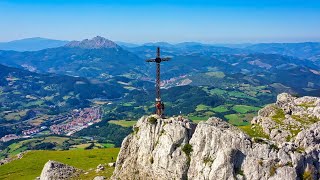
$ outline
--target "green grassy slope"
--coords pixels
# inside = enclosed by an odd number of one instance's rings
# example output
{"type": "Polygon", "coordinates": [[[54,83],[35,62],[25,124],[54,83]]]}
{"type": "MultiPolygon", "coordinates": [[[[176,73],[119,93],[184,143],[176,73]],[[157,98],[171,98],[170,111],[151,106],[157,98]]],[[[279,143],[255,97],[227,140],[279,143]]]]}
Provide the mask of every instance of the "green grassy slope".
{"type": "Polygon", "coordinates": [[[90,172],[86,175],[81,176],[81,179],[92,179],[98,175],[102,175],[106,177],[111,177],[114,168],[106,167],[106,170],[99,174],[95,173],[94,170],[88,171],[92,168],[95,169],[99,164],[103,164],[115,161],[119,152],[120,148],[109,148],[107,149],[81,150],[59,151],[31,151],[24,155],[23,159],[13,161],[13,162],[0,166],[0,179],[15,180],[32,180],[39,176],[44,165],[48,160],[55,160],[75,167],[90,172]]]}

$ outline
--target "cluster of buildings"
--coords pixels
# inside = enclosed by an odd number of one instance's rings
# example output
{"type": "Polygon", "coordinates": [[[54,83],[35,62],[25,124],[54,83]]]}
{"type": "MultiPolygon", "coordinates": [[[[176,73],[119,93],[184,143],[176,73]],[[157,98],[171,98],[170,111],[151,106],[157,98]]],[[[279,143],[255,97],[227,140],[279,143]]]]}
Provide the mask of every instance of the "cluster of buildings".
{"type": "Polygon", "coordinates": [[[22,131],[22,134],[25,136],[27,136],[35,134],[40,132],[40,129],[38,128],[34,128],[30,129],[22,131]]]}
{"type": "MultiPolygon", "coordinates": [[[[70,135],[87,127],[101,121],[102,116],[101,109],[100,107],[93,107],[91,108],[86,108],[78,110],[76,109],[74,110],[70,113],[63,115],[59,115],[49,120],[51,125],[49,129],[50,129],[51,133],[55,134],[64,135],[70,135]]],[[[8,141],[17,139],[26,138],[33,136],[49,128],[46,126],[37,126],[39,127],[34,127],[30,129],[24,130],[23,129],[22,134],[23,135],[19,136],[15,134],[9,134],[2,137],[0,137],[0,142],[8,142],[8,141]]]]}
{"type": "Polygon", "coordinates": [[[71,121],[64,122],[60,124],[57,124],[50,126],[50,129],[53,134],[57,134],[62,135],[62,134],[71,135],[76,132],[93,124],[101,121],[101,109],[98,107],[93,107],[91,108],[85,108],[81,110],[75,110],[73,111],[71,121]]]}
{"type": "Polygon", "coordinates": [[[11,140],[19,139],[21,137],[14,134],[9,134],[7,135],[6,135],[0,139],[1,142],[7,142],[11,140]]]}
{"type": "Polygon", "coordinates": [[[176,82],[187,77],[187,75],[181,75],[181,76],[168,79],[169,80],[162,80],[160,84],[161,87],[168,88],[168,86],[170,86],[174,84],[176,85],[180,85],[178,84],[180,83],[176,82]]]}

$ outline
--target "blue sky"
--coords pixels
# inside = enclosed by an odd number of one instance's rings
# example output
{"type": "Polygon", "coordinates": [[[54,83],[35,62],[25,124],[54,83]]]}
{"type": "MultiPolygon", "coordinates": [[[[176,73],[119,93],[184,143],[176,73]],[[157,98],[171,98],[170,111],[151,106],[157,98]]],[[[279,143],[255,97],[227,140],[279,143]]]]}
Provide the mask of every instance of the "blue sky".
{"type": "Polygon", "coordinates": [[[30,0],[0,0],[0,41],[7,41],[31,37],[43,37],[66,40],[79,40],[99,35],[103,36],[112,40],[139,43],[147,42],[164,41],[172,42],[195,41],[210,43],[287,42],[320,41],[320,0],[248,0],[244,1],[238,0],[161,0],[157,1],[151,0],[30,0]]]}

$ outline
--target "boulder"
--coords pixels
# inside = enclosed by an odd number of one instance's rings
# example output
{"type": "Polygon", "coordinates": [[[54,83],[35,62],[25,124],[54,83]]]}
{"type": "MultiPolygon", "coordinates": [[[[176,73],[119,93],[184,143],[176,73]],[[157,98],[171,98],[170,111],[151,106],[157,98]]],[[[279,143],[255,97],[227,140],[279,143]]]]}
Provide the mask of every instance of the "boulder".
{"type": "Polygon", "coordinates": [[[97,176],[92,180],[104,180],[107,179],[103,176],[97,176]]]}
{"type": "Polygon", "coordinates": [[[99,164],[96,169],[96,172],[104,171],[105,169],[104,165],[100,164],[99,164]]]}
{"type": "Polygon", "coordinates": [[[58,180],[66,179],[70,179],[76,176],[82,171],[71,166],[54,161],[49,160],[44,166],[44,167],[41,173],[40,180],[55,180],[60,179],[58,180]]]}
{"type": "Polygon", "coordinates": [[[115,162],[111,162],[113,163],[108,163],[108,166],[111,167],[115,167],[115,162]]]}

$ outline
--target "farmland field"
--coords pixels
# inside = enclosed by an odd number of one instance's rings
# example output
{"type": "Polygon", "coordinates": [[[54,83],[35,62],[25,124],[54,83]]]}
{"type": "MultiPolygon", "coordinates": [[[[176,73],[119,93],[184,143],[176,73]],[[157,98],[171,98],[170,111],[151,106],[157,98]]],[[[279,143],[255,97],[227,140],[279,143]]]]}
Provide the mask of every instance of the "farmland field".
{"type": "Polygon", "coordinates": [[[133,121],[119,120],[112,120],[108,121],[109,123],[119,125],[123,127],[131,127],[137,123],[137,121],[133,121]]]}
{"type": "Polygon", "coordinates": [[[257,111],[262,108],[250,106],[244,105],[234,105],[232,109],[237,112],[239,113],[243,113],[241,114],[255,111],[257,111]]]}

